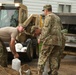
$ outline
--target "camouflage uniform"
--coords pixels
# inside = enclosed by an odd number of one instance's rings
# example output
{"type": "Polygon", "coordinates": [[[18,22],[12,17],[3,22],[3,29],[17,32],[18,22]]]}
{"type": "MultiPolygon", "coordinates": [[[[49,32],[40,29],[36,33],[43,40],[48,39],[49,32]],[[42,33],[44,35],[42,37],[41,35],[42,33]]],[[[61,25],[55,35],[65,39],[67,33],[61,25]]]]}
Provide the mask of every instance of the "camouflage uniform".
{"type": "Polygon", "coordinates": [[[4,67],[7,67],[7,51],[5,46],[2,40],[0,38],[0,65],[4,67]]]}
{"type": "MultiPolygon", "coordinates": [[[[65,33],[66,35],[67,31],[66,29],[62,29],[61,31],[62,35],[62,45],[61,50],[63,53],[65,46],[66,38],[65,33]]],[[[61,53],[61,55],[62,55],[62,54],[61,53]]]]}
{"type": "Polygon", "coordinates": [[[49,60],[49,66],[50,64],[49,68],[50,66],[51,75],[58,75],[57,70],[58,72],[59,67],[61,50],[62,44],[62,38],[61,29],[62,25],[59,17],[52,13],[49,14],[45,17],[44,26],[42,30],[42,32],[39,38],[43,41],[43,42],[40,54],[39,56],[38,65],[39,74],[42,75],[42,73],[44,69],[45,62],[46,62],[48,58],[49,60]]]}
{"type": "Polygon", "coordinates": [[[65,29],[63,29],[61,30],[62,36],[62,45],[60,51],[60,53],[59,58],[60,56],[59,67],[60,67],[61,58],[63,58],[63,52],[65,48],[65,44],[66,40],[65,33],[68,33],[63,31],[65,31],[65,29]]]}

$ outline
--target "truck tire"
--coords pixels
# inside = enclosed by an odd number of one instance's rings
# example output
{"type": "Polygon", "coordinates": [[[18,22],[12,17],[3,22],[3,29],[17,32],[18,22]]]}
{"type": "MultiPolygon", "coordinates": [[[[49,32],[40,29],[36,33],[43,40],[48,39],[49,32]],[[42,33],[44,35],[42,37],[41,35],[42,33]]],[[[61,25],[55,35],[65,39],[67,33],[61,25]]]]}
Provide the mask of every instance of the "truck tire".
{"type": "Polygon", "coordinates": [[[39,54],[39,44],[38,46],[37,38],[33,38],[35,39],[32,39],[32,43],[33,51],[33,58],[38,58],[39,54]]]}
{"type": "Polygon", "coordinates": [[[32,45],[32,41],[30,40],[27,44],[27,53],[26,51],[27,59],[28,61],[32,61],[33,57],[33,50],[32,45]]]}
{"type": "Polygon", "coordinates": [[[39,44],[37,44],[36,49],[36,53],[34,54],[36,54],[35,58],[38,58],[39,56],[39,44]]]}

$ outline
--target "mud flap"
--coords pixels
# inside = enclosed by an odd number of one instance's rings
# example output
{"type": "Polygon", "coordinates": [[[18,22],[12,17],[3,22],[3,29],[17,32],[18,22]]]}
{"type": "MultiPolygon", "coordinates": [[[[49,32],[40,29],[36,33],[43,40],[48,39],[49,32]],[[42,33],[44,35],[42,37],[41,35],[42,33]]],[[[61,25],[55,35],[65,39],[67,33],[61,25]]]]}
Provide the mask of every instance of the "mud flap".
{"type": "Polygon", "coordinates": [[[0,65],[4,67],[7,67],[7,51],[5,46],[2,40],[1,39],[0,37],[0,65]]]}

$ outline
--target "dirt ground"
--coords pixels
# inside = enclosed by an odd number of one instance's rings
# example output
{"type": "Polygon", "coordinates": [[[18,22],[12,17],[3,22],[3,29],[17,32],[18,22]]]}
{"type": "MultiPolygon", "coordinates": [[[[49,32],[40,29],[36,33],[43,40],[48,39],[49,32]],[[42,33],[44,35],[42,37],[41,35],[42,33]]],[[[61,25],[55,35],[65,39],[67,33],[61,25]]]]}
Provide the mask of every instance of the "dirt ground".
{"type": "MultiPolygon", "coordinates": [[[[67,55],[63,60],[62,58],[61,65],[59,71],[59,75],[76,75],[76,56],[71,56],[67,55]]],[[[37,59],[35,59],[31,62],[29,63],[25,63],[29,65],[33,73],[33,75],[37,75],[37,59]]]]}
{"type": "MultiPolygon", "coordinates": [[[[71,56],[67,55],[67,57],[66,55],[64,59],[62,59],[60,66],[60,68],[58,72],[59,72],[59,75],[76,75],[76,56],[71,56]]],[[[29,65],[31,70],[33,74],[33,75],[37,75],[37,65],[38,59],[33,59],[33,61],[29,62],[23,62],[23,64],[21,65],[28,64],[29,65]]],[[[11,66],[11,65],[10,64],[10,66],[11,66]]]]}

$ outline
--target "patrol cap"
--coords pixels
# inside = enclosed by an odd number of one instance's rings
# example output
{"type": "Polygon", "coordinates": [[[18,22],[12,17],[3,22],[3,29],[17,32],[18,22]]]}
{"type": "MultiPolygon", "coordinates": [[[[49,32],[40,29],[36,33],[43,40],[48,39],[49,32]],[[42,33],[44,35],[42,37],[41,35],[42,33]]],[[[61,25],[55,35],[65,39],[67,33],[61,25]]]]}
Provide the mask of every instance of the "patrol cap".
{"type": "Polygon", "coordinates": [[[52,6],[50,5],[45,5],[44,7],[43,5],[43,10],[41,11],[44,11],[46,9],[52,11],[52,6]]]}

